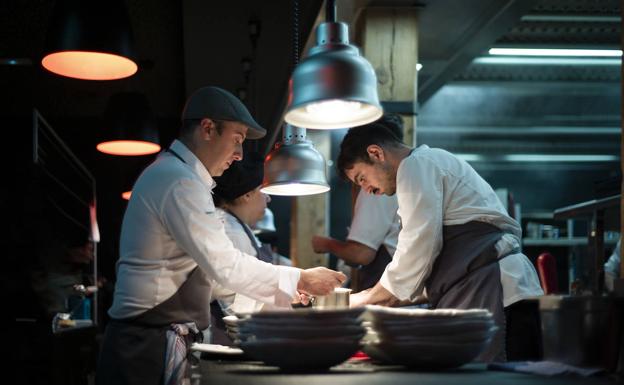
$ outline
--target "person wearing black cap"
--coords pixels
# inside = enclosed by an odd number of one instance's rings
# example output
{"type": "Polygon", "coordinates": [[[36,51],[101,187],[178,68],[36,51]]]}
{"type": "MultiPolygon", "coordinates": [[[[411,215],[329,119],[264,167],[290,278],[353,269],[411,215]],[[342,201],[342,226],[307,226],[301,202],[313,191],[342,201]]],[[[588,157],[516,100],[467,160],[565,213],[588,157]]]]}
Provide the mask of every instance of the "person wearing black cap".
{"type": "Polygon", "coordinates": [[[223,221],[216,211],[212,196],[215,183],[213,178],[219,176],[235,162],[243,159],[242,144],[246,138],[255,139],[263,137],[266,132],[251,116],[242,102],[230,93],[217,87],[204,87],[193,93],[187,101],[182,114],[182,125],[178,139],[149,166],[145,169],[136,182],[123,219],[120,241],[120,249],[113,303],[109,311],[111,319],[106,328],[96,375],[96,384],[180,384],[188,373],[187,353],[191,343],[202,337],[199,331],[207,328],[210,321],[209,306],[212,288],[217,284],[265,303],[286,307],[300,293],[324,296],[347,279],[343,274],[321,267],[304,270],[266,263],[235,248],[225,233],[223,221]]]}
{"type": "MultiPolygon", "coordinates": [[[[216,186],[213,192],[213,198],[218,211],[223,217],[226,234],[232,242],[234,247],[263,261],[270,263],[274,263],[274,254],[269,245],[262,244],[252,232],[251,227],[262,217],[270,199],[268,195],[260,191],[264,173],[264,162],[258,153],[247,154],[243,161],[235,163],[219,177],[215,178],[216,186]]],[[[232,340],[225,334],[225,326],[221,318],[225,315],[231,315],[237,313],[247,313],[266,309],[265,304],[216,285],[213,292],[214,300],[211,304],[211,314],[212,320],[210,330],[211,343],[225,345],[232,345],[232,340]]]]}

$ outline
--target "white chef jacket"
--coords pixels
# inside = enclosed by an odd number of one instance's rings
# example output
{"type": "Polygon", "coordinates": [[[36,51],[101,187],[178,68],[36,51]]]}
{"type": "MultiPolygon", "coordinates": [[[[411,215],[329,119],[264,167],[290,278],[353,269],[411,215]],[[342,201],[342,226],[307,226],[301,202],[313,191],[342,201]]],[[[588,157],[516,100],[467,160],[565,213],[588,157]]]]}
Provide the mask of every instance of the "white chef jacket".
{"type": "Polygon", "coordinates": [[[400,230],[400,220],[397,212],[398,208],[398,202],[396,194],[392,196],[368,194],[362,188],[359,192],[355,202],[354,213],[347,240],[354,241],[365,245],[377,251],[382,244],[387,248],[389,254],[393,255],[396,249],[400,230]]]}
{"type": "MultiPolygon", "coordinates": [[[[278,306],[273,306],[260,302],[241,294],[238,294],[217,284],[214,288],[213,293],[213,298],[218,299],[221,306],[226,314],[245,313],[256,312],[262,310],[274,310],[279,308],[290,309],[290,303],[286,306],[282,307],[278,306]]],[[[235,248],[243,252],[257,257],[257,252],[252,243],[243,226],[247,226],[248,232],[252,232],[246,224],[242,224],[230,213],[220,208],[216,208],[218,214],[222,216],[224,223],[225,232],[232,242],[235,248]]],[[[254,236],[257,247],[262,247],[261,242],[254,236]]]]}
{"type": "MultiPolygon", "coordinates": [[[[500,257],[519,245],[521,229],[518,223],[508,216],[501,202],[491,187],[469,164],[446,151],[423,145],[413,150],[400,164],[397,173],[397,196],[402,227],[398,241],[397,250],[379,282],[395,296],[401,300],[414,299],[423,292],[425,282],[443,245],[443,226],[464,224],[474,220],[492,224],[506,233],[496,245],[500,257]]],[[[520,253],[507,256],[499,262],[503,289],[504,307],[521,299],[543,294],[535,269],[527,257],[520,253]]]]}
{"type": "MultiPolygon", "coordinates": [[[[185,162],[168,152],[163,152],[141,175],[135,185],[123,219],[120,243],[120,258],[117,264],[117,282],[115,288],[113,304],[109,312],[111,317],[119,319],[136,316],[156,306],[172,296],[185,281],[192,270],[199,265],[211,282],[266,303],[287,306],[295,295],[300,273],[299,269],[266,263],[235,248],[225,233],[223,219],[216,211],[212,197],[214,181],[203,164],[184,144],[176,140],[170,146],[185,162]]],[[[208,307],[211,293],[207,291],[205,300],[208,307]]]]}

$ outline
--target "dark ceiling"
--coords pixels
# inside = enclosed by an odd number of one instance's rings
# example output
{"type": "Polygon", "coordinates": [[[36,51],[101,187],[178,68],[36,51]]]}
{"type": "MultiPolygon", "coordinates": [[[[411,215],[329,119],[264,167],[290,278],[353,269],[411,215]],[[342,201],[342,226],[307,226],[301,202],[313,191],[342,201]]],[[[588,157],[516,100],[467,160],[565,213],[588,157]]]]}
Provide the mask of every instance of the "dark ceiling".
{"type": "MultiPolygon", "coordinates": [[[[491,47],[534,48],[621,49],[621,10],[619,1],[557,0],[521,1],[528,8],[508,23],[504,33],[497,36],[490,35],[479,44],[467,42],[456,56],[466,56],[460,69],[452,73],[442,81],[432,80],[441,72],[434,72],[438,62],[432,63],[434,74],[427,76],[427,56],[421,59],[424,66],[420,79],[419,100],[423,105],[419,122],[419,138],[437,144],[441,143],[454,152],[475,154],[501,158],[503,154],[520,153],[575,155],[619,155],[621,72],[621,59],[580,59],[575,63],[518,61],[514,63],[496,61],[486,54],[491,47]],[[446,86],[431,93],[427,86],[439,82],[446,86]]],[[[448,66],[448,61],[443,61],[442,66],[448,66]]],[[[513,7],[513,2],[503,2],[513,7]]]]}
{"type": "MultiPolygon", "coordinates": [[[[39,64],[49,19],[54,2],[40,1],[5,1],[0,7],[0,84],[4,90],[1,111],[3,115],[20,115],[35,107],[50,119],[88,119],[90,128],[80,128],[94,135],[109,96],[120,91],[137,91],[145,93],[155,113],[161,120],[161,134],[165,142],[171,141],[177,127],[177,120],[186,95],[202,85],[215,84],[241,95],[262,124],[274,132],[280,121],[288,76],[293,66],[293,2],[289,0],[259,2],[248,0],[227,1],[158,1],[126,0],[127,7],[134,33],[141,69],[129,79],[106,82],[73,80],[46,73],[39,64]],[[254,36],[250,24],[258,25],[258,33],[254,36]],[[18,65],[11,65],[9,60],[15,60],[18,65]]],[[[619,47],[621,26],[619,0],[439,0],[435,1],[343,0],[337,2],[340,16],[349,21],[360,6],[409,6],[419,8],[419,62],[423,64],[418,81],[418,101],[422,107],[445,85],[454,82],[528,82],[548,94],[551,86],[560,87],[562,83],[616,84],[620,77],[619,66],[512,66],[472,63],[474,59],[485,54],[491,46],[532,46],[619,47]]],[[[301,41],[305,40],[322,6],[321,1],[299,0],[301,41]]],[[[264,151],[275,136],[269,135],[260,146],[264,151]]],[[[58,132],[65,129],[56,125],[58,132]]]]}

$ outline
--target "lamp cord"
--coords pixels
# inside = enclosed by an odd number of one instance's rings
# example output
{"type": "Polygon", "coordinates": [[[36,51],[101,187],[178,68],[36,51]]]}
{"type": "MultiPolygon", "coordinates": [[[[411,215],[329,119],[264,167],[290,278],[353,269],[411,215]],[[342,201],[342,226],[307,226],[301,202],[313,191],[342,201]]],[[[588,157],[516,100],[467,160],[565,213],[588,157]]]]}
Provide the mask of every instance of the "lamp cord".
{"type": "Polygon", "coordinates": [[[299,18],[299,0],[293,0],[293,26],[294,30],[293,37],[293,45],[294,63],[294,67],[298,66],[299,58],[299,18]]]}
{"type": "Polygon", "coordinates": [[[326,0],[326,14],[325,21],[328,22],[336,22],[336,0],[326,0]]]}

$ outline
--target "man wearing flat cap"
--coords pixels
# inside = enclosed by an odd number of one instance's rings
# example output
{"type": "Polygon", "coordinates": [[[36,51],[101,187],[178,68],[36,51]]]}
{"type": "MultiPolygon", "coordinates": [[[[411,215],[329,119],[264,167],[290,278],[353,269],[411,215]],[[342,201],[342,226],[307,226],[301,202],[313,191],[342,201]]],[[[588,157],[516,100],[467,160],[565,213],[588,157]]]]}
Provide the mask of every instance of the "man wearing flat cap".
{"type": "Polygon", "coordinates": [[[242,144],[246,138],[255,139],[263,137],[266,132],[252,117],[242,102],[230,93],[217,87],[204,87],[193,93],[187,101],[182,114],[182,125],[179,136],[138,178],[124,216],[121,232],[119,261],[113,303],[109,312],[111,319],[106,329],[96,377],[97,384],[179,384],[188,374],[187,353],[191,343],[202,337],[199,331],[209,327],[210,313],[209,306],[212,289],[216,284],[264,303],[287,307],[299,292],[315,295],[326,295],[345,280],[345,275],[321,267],[304,270],[269,264],[235,248],[225,233],[222,217],[217,213],[212,196],[216,178],[235,162],[243,159],[242,144]]]}

